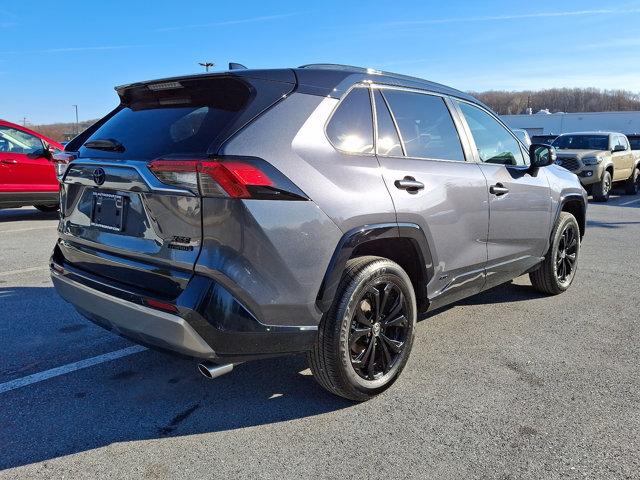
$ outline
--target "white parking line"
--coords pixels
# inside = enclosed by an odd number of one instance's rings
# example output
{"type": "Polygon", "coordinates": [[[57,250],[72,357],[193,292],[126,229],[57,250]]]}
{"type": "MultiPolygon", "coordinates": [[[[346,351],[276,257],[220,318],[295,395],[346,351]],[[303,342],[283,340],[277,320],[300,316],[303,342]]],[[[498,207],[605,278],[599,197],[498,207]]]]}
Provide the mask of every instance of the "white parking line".
{"type": "Polygon", "coordinates": [[[8,233],[23,232],[36,230],[49,229],[55,229],[57,225],[49,225],[51,226],[46,226],[32,227],[15,229],[7,230],[0,230],[0,233],[8,233]]]}
{"type": "Polygon", "coordinates": [[[44,266],[41,266],[22,269],[16,270],[4,271],[0,272],[0,276],[4,276],[15,275],[25,273],[47,270],[50,269],[48,265],[44,266]]]}
{"type": "Polygon", "coordinates": [[[146,347],[136,345],[131,347],[86,359],[23,377],[0,384],[0,394],[19,388],[79,370],[134,354],[147,350],[146,347]]]}
{"type": "Polygon", "coordinates": [[[637,199],[622,203],[621,202],[620,206],[624,206],[632,204],[638,202],[640,202],[640,199],[637,199]]]}

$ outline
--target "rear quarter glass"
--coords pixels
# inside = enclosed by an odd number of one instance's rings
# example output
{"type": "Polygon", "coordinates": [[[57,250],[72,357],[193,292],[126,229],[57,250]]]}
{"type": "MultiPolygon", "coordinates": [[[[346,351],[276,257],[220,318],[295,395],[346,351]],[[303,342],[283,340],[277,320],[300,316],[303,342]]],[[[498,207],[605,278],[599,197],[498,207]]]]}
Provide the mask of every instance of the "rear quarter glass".
{"type": "Polygon", "coordinates": [[[294,87],[290,84],[258,79],[221,76],[188,79],[172,82],[162,82],[138,85],[120,92],[122,102],[117,111],[86,138],[79,149],[79,157],[148,160],[169,156],[188,156],[201,157],[214,153],[219,145],[253,118],[285,95],[294,87]],[[111,151],[84,147],[89,140],[115,140],[125,148],[121,151],[111,151]]]}

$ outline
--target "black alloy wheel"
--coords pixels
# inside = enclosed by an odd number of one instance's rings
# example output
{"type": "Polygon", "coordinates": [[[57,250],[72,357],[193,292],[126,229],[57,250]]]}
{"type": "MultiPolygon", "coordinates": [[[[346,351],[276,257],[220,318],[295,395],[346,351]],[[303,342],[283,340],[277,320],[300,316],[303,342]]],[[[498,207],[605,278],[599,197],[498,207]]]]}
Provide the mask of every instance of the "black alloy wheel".
{"type": "Polygon", "coordinates": [[[558,246],[556,258],[556,274],[560,283],[565,284],[570,283],[574,275],[579,243],[579,233],[577,232],[573,223],[568,223],[562,232],[558,246]]]}
{"type": "Polygon", "coordinates": [[[555,223],[549,248],[538,268],[529,274],[532,285],[536,290],[546,294],[556,295],[564,292],[570,287],[576,274],[581,244],[581,233],[579,225],[575,217],[570,212],[562,211],[555,223]]]}
{"type": "Polygon", "coordinates": [[[370,287],[363,293],[357,305],[351,324],[349,338],[349,349],[351,357],[351,364],[358,375],[365,380],[374,380],[388,373],[402,355],[408,333],[407,306],[404,296],[398,286],[390,281],[382,281],[370,287]]]}
{"type": "Polygon", "coordinates": [[[309,365],[315,379],[329,392],[354,401],[365,401],[383,392],[395,382],[406,365],[412,348],[417,317],[416,297],[412,282],[405,270],[398,264],[386,258],[371,256],[363,256],[350,259],[346,265],[332,305],[320,322],[317,339],[308,355],[309,365]]]}

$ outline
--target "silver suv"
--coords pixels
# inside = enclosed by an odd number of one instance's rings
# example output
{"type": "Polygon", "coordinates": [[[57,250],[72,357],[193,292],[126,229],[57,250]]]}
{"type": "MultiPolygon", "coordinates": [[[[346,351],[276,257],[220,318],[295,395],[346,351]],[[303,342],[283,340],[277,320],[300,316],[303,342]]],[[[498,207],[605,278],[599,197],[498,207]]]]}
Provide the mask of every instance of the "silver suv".
{"type": "Polygon", "coordinates": [[[586,198],[577,176],[553,164],[555,153],[549,146],[533,145],[528,150],[487,107],[463,92],[419,79],[353,67],[313,65],[294,69],[241,70],[136,83],[116,88],[121,105],[66,146],[65,158],[73,158],[62,178],[60,235],[51,259],[52,280],[59,294],[92,321],[134,341],[200,359],[199,370],[209,378],[225,373],[242,361],[307,351],[311,370],[320,384],[335,394],[361,402],[389,387],[405,367],[413,341],[416,319],[435,309],[529,273],[534,287],[548,294],[560,294],[572,284],[585,227],[586,198]]]}

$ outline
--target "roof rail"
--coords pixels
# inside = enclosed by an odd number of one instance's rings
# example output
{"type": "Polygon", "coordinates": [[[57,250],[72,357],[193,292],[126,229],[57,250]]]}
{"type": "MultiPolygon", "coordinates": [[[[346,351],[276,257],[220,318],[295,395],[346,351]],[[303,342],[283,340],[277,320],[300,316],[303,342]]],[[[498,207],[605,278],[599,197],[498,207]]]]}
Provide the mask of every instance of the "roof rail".
{"type": "Polygon", "coordinates": [[[356,71],[354,72],[366,73],[371,70],[376,70],[355,66],[342,64],[320,63],[315,64],[308,64],[300,66],[297,68],[306,69],[318,69],[337,70],[356,71]]]}

